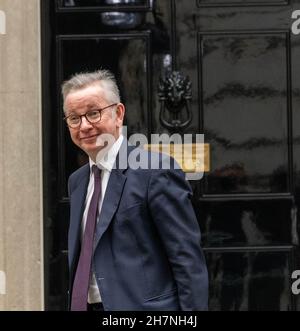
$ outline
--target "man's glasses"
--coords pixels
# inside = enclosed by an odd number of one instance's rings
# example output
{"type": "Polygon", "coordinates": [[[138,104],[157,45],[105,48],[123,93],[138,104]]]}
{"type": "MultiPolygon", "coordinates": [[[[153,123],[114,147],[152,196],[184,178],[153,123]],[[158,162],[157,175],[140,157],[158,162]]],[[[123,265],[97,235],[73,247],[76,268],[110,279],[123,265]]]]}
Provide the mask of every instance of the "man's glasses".
{"type": "Polygon", "coordinates": [[[64,119],[69,127],[72,128],[79,128],[82,122],[82,117],[85,117],[88,122],[92,124],[94,124],[100,121],[101,119],[101,117],[102,111],[110,107],[118,105],[115,103],[113,104],[112,104],[103,108],[89,111],[83,115],[71,114],[70,115],[65,117],[64,119]]]}

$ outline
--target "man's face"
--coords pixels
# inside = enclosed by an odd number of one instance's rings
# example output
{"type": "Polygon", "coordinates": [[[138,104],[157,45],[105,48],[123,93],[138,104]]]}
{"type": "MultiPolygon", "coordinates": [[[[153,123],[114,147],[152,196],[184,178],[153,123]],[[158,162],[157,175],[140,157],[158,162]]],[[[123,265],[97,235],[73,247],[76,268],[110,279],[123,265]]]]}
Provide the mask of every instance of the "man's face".
{"type": "MultiPolygon", "coordinates": [[[[104,147],[99,144],[99,139],[101,139],[101,135],[106,134],[112,135],[115,140],[117,140],[119,136],[119,131],[122,126],[125,110],[124,104],[119,103],[115,106],[109,107],[101,112],[101,120],[98,122],[93,124],[89,123],[85,117],[81,117],[81,125],[77,129],[69,128],[72,141],[80,148],[86,152],[93,160],[96,160],[97,153],[104,147]]],[[[83,115],[92,110],[96,110],[104,108],[112,104],[105,99],[105,92],[99,84],[95,84],[86,87],[86,88],[69,93],[65,100],[65,108],[66,116],[69,116],[70,114],[83,115]]]]}

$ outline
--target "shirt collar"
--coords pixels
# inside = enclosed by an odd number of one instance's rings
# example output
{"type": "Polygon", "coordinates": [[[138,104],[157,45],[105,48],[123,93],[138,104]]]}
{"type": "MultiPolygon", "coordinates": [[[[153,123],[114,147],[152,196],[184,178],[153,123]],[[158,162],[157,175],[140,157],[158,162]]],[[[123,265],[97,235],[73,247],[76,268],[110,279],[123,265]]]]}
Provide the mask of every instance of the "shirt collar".
{"type": "Polygon", "coordinates": [[[111,171],[113,167],[118,153],[124,138],[122,134],[119,137],[111,147],[108,151],[99,161],[97,159],[97,164],[90,158],[89,157],[89,161],[90,169],[91,169],[93,165],[97,165],[100,169],[105,170],[111,171]]]}

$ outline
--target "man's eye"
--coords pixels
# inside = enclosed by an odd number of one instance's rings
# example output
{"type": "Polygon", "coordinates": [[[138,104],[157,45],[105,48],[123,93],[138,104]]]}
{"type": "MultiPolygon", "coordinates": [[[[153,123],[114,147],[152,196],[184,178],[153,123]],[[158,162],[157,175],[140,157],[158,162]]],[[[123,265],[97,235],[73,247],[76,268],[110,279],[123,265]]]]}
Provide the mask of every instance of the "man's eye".
{"type": "Polygon", "coordinates": [[[96,111],[93,111],[88,112],[88,115],[87,113],[88,117],[98,117],[99,115],[99,111],[95,110],[96,111]]]}
{"type": "Polygon", "coordinates": [[[79,117],[75,115],[72,115],[67,118],[71,121],[76,121],[80,118],[79,117]]]}

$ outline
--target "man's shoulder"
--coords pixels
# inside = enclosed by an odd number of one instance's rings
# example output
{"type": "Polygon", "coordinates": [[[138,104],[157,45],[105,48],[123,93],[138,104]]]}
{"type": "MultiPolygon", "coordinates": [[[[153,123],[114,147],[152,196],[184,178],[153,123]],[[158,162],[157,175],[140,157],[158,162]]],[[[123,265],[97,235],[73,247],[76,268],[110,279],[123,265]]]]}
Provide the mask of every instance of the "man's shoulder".
{"type": "Polygon", "coordinates": [[[69,177],[69,185],[72,186],[77,186],[77,183],[81,182],[82,179],[87,178],[87,176],[89,173],[89,164],[87,163],[72,173],[69,177]]]}
{"type": "Polygon", "coordinates": [[[128,167],[132,169],[139,170],[149,170],[150,172],[154,171],[169,170],[177,170],[180,172],[182,171],[180,166],[174,158],[168,154],[144,149],[140,147],[130,148],[129,153],[128,160],[128,167]]]}

